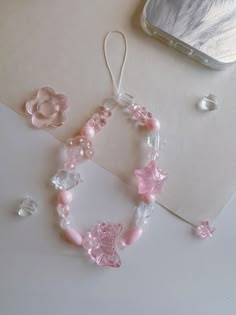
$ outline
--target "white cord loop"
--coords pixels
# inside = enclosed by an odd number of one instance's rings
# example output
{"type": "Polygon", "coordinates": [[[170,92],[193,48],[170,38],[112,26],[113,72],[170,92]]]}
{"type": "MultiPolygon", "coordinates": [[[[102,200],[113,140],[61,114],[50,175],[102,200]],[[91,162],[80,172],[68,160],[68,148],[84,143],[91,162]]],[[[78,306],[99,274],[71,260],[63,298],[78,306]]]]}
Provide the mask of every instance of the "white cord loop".
{"type": "Polygon", "coordinates": [[[118,96],[120,93],[121,84],[123,76],[124,69],[127,57],[127,52],[128,48],[126,39],[125,35],[121,32],[117,30],[116,30],[109,32],[106,36],[104,40],[104,55],[106,64],[113,84],[113,92],[115,96],[118,96]],[[115,77],[111,69],[111,67],[108,59],[107,48],[107,42],[110,36],[114,34],[116,34],[115,33],[120,35],[123,38],[125,46],[125,50],[124,52],[122,64],[120,70],[119,77],[118,75],[118,80],[116,81],[115,77]]]}

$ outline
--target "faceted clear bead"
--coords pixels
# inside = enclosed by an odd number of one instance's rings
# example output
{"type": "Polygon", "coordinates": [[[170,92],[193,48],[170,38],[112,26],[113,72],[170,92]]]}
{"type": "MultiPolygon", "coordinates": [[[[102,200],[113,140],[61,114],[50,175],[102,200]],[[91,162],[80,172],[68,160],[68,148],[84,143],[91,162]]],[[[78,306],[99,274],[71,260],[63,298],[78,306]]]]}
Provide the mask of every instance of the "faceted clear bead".
{"type": "Polygon", "coordinates": [[[18,215],[24,217],[32,215],[38,212],[38,206],[36,202],[32,199],[28,197],[22,201],[18,210],[18,215]]]}
{"type": "Polygon", "coordinates": [[[62,218],[60,222],[60,225],[63,230],[65,230],[71,227],[72,223],[71,224],[71,219],[69,218],[62,218]]]}
{"type": "Polygon", "coordinates": [[[137,227],[142,229],[143,228],[145,224],[147,224],[153,212],[153,205],[151,204],[142,203],[136,208],[135,213],[135,224],[137,227]]]}
{"type": "Polygon", "coordinates": [[[68,205],[58,204],[57,209],[57,211],[58,215],[62,218],[67,218],[69,215],[69,209],[68,205]]]}
{"type": "Polygon", "coordinates": [[[52,177],[51,181],[55,188],[61,190],[68,190],[78,185],[78,183],[82,182],[81,178],[79,173],[78,173],[73,170],[65,170],[61,169],[52,177]]]}
{"type": "Polygon", "coordinates": [[[218,103],[216,96],[212,94],[207,95],[209,96],[205,96],[199,100],[201,101],[198,102],[198,106],[200,110],[205,111],[210,111],[218,109],[219,106],[218,103]]]}

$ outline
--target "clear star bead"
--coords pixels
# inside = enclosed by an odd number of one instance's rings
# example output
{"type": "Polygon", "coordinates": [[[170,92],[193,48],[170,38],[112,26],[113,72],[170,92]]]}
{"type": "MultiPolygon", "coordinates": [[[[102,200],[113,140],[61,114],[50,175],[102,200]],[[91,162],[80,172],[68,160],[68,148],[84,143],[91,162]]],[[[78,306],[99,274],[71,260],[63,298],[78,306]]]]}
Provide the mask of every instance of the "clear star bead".
{"type": "Polygon", "coordinates": [[[136,208],[135,213],[135,224],[137,227],[142,229],[148,222],[153,212],[153,205],[151,204],[142,203],[136,208]]]}
{"type": "Polygon", "coordinates": [[[82,182],[81,178],[79,173],[78,173],[73,170],[65,170],[61,169],[52,177],[51,181],[55,188],[61,190],[68,190],[78,185],[78,183],[82,182]]]}
{"type": "Polygon", "coordinates": [[[18,215],[22,217],[24,217],[32,215],[38,212],[38,206],[36,202],[32,199],[28,197],[22,201],[18,210],[18,215]]]}

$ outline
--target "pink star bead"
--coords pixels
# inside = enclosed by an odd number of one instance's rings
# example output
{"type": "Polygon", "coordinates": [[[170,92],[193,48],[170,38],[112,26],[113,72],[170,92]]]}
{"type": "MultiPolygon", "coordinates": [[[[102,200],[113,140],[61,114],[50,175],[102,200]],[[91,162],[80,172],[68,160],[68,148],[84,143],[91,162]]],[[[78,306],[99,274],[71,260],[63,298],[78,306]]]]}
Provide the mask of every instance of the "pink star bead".
{"type": "Polygon", "coordinates": [[[196,231],[198,236],[203,239],[210,237],[212,237],[214,232],[215,232],[216,229],[215,228],[210,226],[208,221],[202,221],[197,227],[197,231],[196,231]]]}
{"type": "Polygon", "coordinates": [[[99,266],[106,266],[118,268],[121,264],[120,258],[117,252],[120,248],[121,250],[119,236],[122,230],[122,224],[117,224],[106,222],[102,222],[92,227],[90,231],[88,231],[84,237],[83,242],[83,246],[87,251],[92,261],[93,261],[99,266]]]}
{"type": "Polygon", "coordinates": [[[138,183],[138,190],[139,194],[158,194],[161,190],[162,187],[164,183],[167,178],[167,173],[163,171],[157,167],[155,161],[151,160],[148,164],[147,166],[142,169],[135,170],[135,176],[137,177],[138,183]]]}

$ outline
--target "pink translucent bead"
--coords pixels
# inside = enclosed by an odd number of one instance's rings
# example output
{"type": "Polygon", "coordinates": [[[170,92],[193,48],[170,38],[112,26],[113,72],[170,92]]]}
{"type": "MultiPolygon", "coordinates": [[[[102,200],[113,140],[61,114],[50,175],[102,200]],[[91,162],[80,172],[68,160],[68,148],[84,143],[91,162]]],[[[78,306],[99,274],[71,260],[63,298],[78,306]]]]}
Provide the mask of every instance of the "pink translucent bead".
{"type": "Polygon", "coordinates": [[[77,136],[77,137],[70,139],[67,140],[65,148],[67,161],[65,165],[66,170],[67,169],[73,169],[75,168],[77,164],[81,163],[92,156],[94,154],[94,150],[91,142],[88,138],[80,136],[77,136]]]}
{"type": "Polygon", "coordinates": [[[99,266],[108,266],[118,268],[121,264],[120,258],[117,252],[120,248],[119,236],[122,230],[122,224],[117,224],[106,222],[101,222],[90,229],[86,234],[83,239],[83,246],[87,251],[92,261],[93,261],[99,266]]]}
{"type": "Polygon", "coordinates": [[[73,196],[71,192],[69,191],[63,190],[65,191],[60,191],[60,193],[58,195],[58,202],[62,204],[67,205],[71,203],[73,196]]]}
{"type": "Polygon", "coordinates": [[[107,121],[106,123],[106,119],[102,118],[100,120],[100,124],[102,127],[106,125],[107,121]]]}
{"type": "Polygon", "coordinates": [[[153,194],[145,193],[147,194],[142,194],[141,197],[144,202],[148,204],[155,202],[156,196],[153,194]]]}
{"type": "Polygon", "coordinates": [[[130,245],[137,241],[138,240],[139,240],[142,235],[143,232],[142,229],[141,229],[137,227],[130,227],[126,233],[125,234],[123,238],[124,241],[126,245],[130,245]]]}
{"type": "Polygon", "coordinates": [[[215,232],[216,229],[213,227],[211,227],[208,221],[203,221],[197,226],[197,230],[196,231],[198,236],[203,239],[210,237],[212,237],[214,232],[215,232]]]}
{"type": "Polygon", "coordinates": [[[75,245],[80,246],[82,245],[83,239],[80,233],[76,231],[76,230],[72,228],[69,228],[64,230],[65,235],[69,241],[75,245]]]}
{"type": "Polygon", "coordinates": [[[86,127],[83,127],[80,133],[80,135],[85,137],[89,139],[93,138],[95,134],[95,129],[92,127],[88,125],[84,126],[86,127]]]}
{"type": "Polygon", "coordinates": [[[67,170],[74,170],[76,166],[73,162],[69,161],[64,164],[64,168],[67,170]]]}
{"type": "Polygon", "coordinates": [[[160,130],[160,121],[157,119],[156,119],[150,118],[152,119],[148,119],[146,122],[147,129],[151,131],[156,131],[160,130]]]}
{"type": "Polygon", "coordinates": [[[102,106],[99,108],[99,112],[101,116],[110,117],[112,114],[112,112],[104,106],[102,106]]]}
{"type": "Polygon", "coordinates": [[[152,194],[156,195],[156,194],[160,193],[162,187],[164,183],[167,178],[167,173],[163,171],[157,167],[155,161],[151,160],[146,167],[145,167],[141,169],[135,170],[135,175],[137,179],[138,183],[138,190],[139,194],[152,194]]]}

